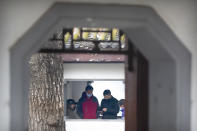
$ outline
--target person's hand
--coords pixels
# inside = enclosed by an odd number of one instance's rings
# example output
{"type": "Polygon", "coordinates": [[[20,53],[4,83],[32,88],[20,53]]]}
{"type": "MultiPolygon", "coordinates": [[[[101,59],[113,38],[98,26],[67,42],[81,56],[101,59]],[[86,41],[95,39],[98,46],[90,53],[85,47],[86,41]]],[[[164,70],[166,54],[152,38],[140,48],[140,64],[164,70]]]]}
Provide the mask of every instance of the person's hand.
{"type": "Polygon", "coordinates": [[[105,112],[107,111],[107,108],[105,108],[101,109],[105,112]]]}

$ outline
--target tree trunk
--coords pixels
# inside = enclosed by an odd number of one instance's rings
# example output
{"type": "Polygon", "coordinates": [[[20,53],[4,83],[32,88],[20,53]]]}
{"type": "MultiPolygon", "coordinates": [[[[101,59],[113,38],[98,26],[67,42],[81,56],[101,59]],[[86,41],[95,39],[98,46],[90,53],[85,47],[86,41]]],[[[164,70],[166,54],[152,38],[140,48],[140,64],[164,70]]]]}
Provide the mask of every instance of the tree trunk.
{"type": "Polygon", "coordinates": [[[64,101],[63,80],[63,63],[60,56],[58,55],[53,54],[49,53],[51,54],[36,54],[31,57],[29,64],[30,64],[31,80],[29,92],[29,131],[65,131],[64,114],[64,101]]]}

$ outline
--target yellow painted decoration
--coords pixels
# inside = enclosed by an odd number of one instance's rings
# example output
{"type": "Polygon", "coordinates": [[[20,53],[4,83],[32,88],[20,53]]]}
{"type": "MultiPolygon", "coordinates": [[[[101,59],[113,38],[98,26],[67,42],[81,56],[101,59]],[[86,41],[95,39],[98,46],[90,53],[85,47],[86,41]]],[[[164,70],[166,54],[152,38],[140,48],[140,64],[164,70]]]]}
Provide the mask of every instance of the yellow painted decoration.
{"type": "Polygon", "coordinates": [[[68,44],[69,40],[71,36],[71,35],[68,31],[64,36],[64,43],[67,44],[68,44]]]}
{"type": "Polygon", "coordinates": [[[97,39],[100,40],[105,40],[106,33],[100,32],[97,34],[97,39]]]}
{"type": "Polygon", "coordinates": [[[87,40],[88,38],[89,33],[87,32],[83,32],[82,36],[84,40],[87,40]]]}
{"type": "Polygon", "coordinates": [[[112,38],[114,41],[118,41],[119,39],[119,29],[115,28],[112,30],[112,38]]]}
{"type": "Polygon", "coordinates": [[[77,40],[80,39],[80,28],[73,28],[73,40],[77,40]]]}
{"type": "Polygon", "coordinates": [[[124,33],[121,37],[121,43],[125,43],[125,37],[126,37],[124,33]]]}
{"type": "Polygon", "coordinates": [[[91,31],[109,31],[111,29],[107,28],[88,28],[86,27],[81,29],[84,31],[88,30],[91,31]]]}

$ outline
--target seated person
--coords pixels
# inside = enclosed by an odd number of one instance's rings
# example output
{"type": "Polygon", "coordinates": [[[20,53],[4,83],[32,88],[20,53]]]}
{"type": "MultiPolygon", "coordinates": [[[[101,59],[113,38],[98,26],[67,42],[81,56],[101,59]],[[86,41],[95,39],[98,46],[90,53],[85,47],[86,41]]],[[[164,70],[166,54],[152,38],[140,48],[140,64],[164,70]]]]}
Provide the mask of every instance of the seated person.
{"type": "Polygon", "coordinates": [[[103,93],[104,97],[103,101],[102,99],[100,110],[102,115],[103,115],[102,119],[117,119],[117,113],[118,113],[120,108],[119,107],[118,100],[111,95],[111,91],[109,90],[105,90],[103,93]]]}
{"type": "Polygon", "coordinates": [[[68,99],[67,102],[67,110],[66,115],[68,119],[79,119],[78,113],[77,115],[75,108],[76,110],[76,105],[77,103],[72,99],[68,99]]]}

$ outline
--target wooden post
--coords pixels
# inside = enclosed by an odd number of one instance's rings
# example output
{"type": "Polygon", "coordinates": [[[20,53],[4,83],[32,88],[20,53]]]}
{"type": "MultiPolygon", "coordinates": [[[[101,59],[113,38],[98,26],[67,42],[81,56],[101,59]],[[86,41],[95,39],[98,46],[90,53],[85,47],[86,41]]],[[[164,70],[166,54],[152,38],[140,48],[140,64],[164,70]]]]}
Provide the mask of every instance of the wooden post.
{"type": "MultiPolygon", "coordinates": [[[[125,86],[126,84],[125,95],[126,106],[125,115],[125,131],[138,131],[137,126],[137,59],[135,58],[131,58],[133,59],[132,62],[133,66],[132,64],[133,70],[131,71],[129,71],[129,66],[128,61],[125,61],[125,86]]],[[[126,60],[128,60],[127,58],[126,60]]]]}

